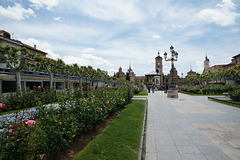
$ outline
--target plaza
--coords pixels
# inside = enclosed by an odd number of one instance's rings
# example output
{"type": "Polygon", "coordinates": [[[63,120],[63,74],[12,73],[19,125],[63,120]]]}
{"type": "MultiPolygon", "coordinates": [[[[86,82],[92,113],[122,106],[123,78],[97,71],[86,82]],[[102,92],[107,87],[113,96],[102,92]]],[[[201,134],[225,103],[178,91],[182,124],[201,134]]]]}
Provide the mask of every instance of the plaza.
{"type": "Polygon", "coordinates": [[[148,93],[148,111],[147,120],[146,143],[146,160],[190,160],[188,159],[197,160],[236,160],[240,159],[240,109],[238,108],[214,102],[208,100],[207,96],[191,96],[179,93],[179,98],[167,98],[167,95],[162,92],[148,93]]]}

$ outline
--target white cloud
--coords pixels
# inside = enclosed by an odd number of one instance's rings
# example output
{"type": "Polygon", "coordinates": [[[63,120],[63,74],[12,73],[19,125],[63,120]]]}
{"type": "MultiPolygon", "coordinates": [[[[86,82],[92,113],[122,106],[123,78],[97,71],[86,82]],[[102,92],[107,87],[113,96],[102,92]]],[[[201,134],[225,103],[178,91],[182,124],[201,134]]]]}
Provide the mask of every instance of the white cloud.
{"type": "Polygon", "coordinates": [[[235,4],[231,1],[233,0],[222,0],[222,4],[217,4],[217,7],[219,8],[213,9],[205,9],[201,11],[197,14],[197,17],[203,20],[211,23],[212,22],[216,23],[218,25],[225,26],[234,25],[238,24],[236,23],[236,19],[240,17],[240,14],[236,12],[234,12],[235,8],[235,4]]]}
{"type": "Polygon", "coordinates": [[[57,21],[61,19],[61,17],[55,17],[54,20],[57,21]]]}
{"type": "Polygon", "coordinates": [[[47,53],[48,53],[47,56],[47,57],[57,60],[57,59],[61,59],[61,56],[60,55],[55,53],[50,49],[44,49],[43,51],[47,53]]]}
{"type": "Polygon", "coordinates": [[[156,39],[160,39],[162,37],[159,35],[153,35],[152,38],[156,39]]]}
{"type": "Polygon", "coordinates": [[[64,62],[68,64],[72,64],[76,63],[82,66],[86,66],[95,64],[94,65],[94,66],[98,65],[103,66],[112,66],[114,65],[107,60],[101,57],[95,56],[91,54],[81,54],[80,56],[76,56],[68,55],[62,57],[64,58],[62,58],[64,62]]]}
{"type": "Polygon", "coordinates": [[[67,64],[72,64],[76,63],[82,66],[94,65],[95,66],[113,66],[113,64],[107,60],[99,56],[96,56],[89,53],[94,53],[96,49],[92,48],[87,48],[82,50],[82,54],[78,55],[80,56],[74,55],[66,55],[60,56],[60,55],[53,52],[54,48],[53,46],[46,42],[38,40],[34,38],[29,38],[27,39],[18,39],[24,43],[29,45],[32,46],[36,45],[37,47],[37,49],[39,49],[47,53],[47,57],[54,59],[61,59],[67,64]]]}
{"type": "Polygon", "coordinates": [[[35,12],[31,9],[30,8],[26,9],[21,6],[21,4],[15,3],[15,6],[11,7],[9,6],[6,8],[5,8],[1,6],[0,7],[0,16],[20,21],[26,19],[24,18],[28,18],[32,16],[34,17],[35,16],[35,12]]]}
{"type": "Polygon", "coordinates": [[[95,53],[96,50],[93,48],[85,48],[85,50],[84,48],[82,52],[85,53],[95,53]]]}
{"type": "Polygon", "coordinates": [[[35,39],[36,38],[21,39],[21,38],[17,40],[19,40],[28,45],[32,46],[36,45],[38,47],[36,48],[43,49],[50,48],[51,46],[49,43],[35,39]]]}
{"type": "Polygon", "coordinates": [[[137,22],[143,19],[143,15],[140,11],[136,4],[136,1],[122,0],[113,0],[115,1],[110,0],[106,0],[102,1],[96,0],[88,1],[90,0],[82,0],[79,2],[73,1],[73,3],[69,2],[68,1],[66,5],[67,5],[71,7],[76,7],[80,10],[85,14],[94,18],[95,18],[107,21],[120,20],[126,22],[137,22]]]}
{"type": "Polygon", "coordinates": [[[36,45],[36,48],[45,52],[48,53],[47,56],[47,57],[57,60],[59,57],[61,60],[61,56],[60,55],[53,52],[52,49],[53,47],[48,43],[44,41],[40,41],[34,38],[29,38],[27,39],[19,39],[19,40],[28,45],[32,46],[36,45]]]}
{"type": "Polygon", "coordinates": [[[28,0],[32,3],[31,7],[32,5],[35,9],[39,9],[45,7],[46,7],[47,10],[51,10],[51,9],[59,4],[59,0],[28,0]]]}
{"type": "Polygon", "coordinates": [[[109,75],[113,75],[114,71],[115,73],[118,72],[118,69],[114,68],[110,68],[112,69],[108,69],[107,72],[112,74],[109,75]]]}
{"type": "Polygon", "coordinates": [[[198,73],[202,73],[204,68],[204,66],[203,61],[199,60],[197,60],[196,63],[196,72],[198,73]]]}

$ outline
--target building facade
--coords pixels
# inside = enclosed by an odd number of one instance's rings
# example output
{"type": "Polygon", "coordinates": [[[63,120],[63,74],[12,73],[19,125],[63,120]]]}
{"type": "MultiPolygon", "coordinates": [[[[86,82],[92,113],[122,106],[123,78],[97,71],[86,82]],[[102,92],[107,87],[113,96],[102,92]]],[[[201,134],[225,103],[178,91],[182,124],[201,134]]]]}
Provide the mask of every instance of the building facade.
{"type": "Polygon", "coordinates": [[[125,80],[126,79],[126,75],[125,74],[122,70],[122,67],[120,66],[119,70],[115,75],[115,77],[125,80]]]}
{"type": "Polygon", "coordinates": [[[120,78],[121,79],[126,80],[128,76],[130,82],[134,82],[135,80],[136,75],[135,74],[131,68],[131,65],[129,65],[129,69],[127,70],[126,75],[122,70],[122,69],[121,65],[118,72],[114,74],[114,77],[120,78]]]}
{"type": "Polygon", "coordinates": [[[233,56],[230,63],[226,64],[222,64],[218,65],[210,66],[210,61],[207,57],[206,55],[205,60],[203,63],[204,63],[204,68],[203,73],[207,72],[211,72],[215,73],[221,70],[226,70],[232,67],[235,67],[240,61],[240,54],[236,54],[238,55],[233,56]]]}
{"type": "Polygon", "coordinates": [[[187,76],[186,74],[185,78],[188,77],[195,77],[196,76],[196,72],[192,71],[192,70],[191,68],[189,72],[187,72],[187,76]]]}
{"type": "MultiPolygon", "coordinates": [[[[33,86],[40,86],[44,88],[49,87],[50,85],[50,78],[49,74],[40,72],[36,72],[28,71],[23,70],[20,74],[21,74],[21,89],[22,87],[24,92],[25,91],[33,89],[33,86]]],[[[11,92],[15,92],[16,90],[16,81],[15,72],[9,68],[6,67],[6,64],[0,61],[0,94],[5,93],[11,92]]],[[[16,48],[24,47],[30,52],[34,55],[33,56],[40,54],[41,56],[46,57],[47,53],[37,49],[36,45],[32,46],[25,44],[20,41],[11,38],[11,34],[3,30],[0,30],[0,44],[3,46],[8,46],[16,48]]],[[[54,75],[53,78],[53,85],[55,90],[61,90],[66,88],[66,76],[62,75],[54,75]]],[[[79,84],[79,78],[75,77],[71,77],[72,86],[77,85],[78,82],[79,84]]],[[[89,83],[86,79],[82,79],[84,84],[89,83]]]]}

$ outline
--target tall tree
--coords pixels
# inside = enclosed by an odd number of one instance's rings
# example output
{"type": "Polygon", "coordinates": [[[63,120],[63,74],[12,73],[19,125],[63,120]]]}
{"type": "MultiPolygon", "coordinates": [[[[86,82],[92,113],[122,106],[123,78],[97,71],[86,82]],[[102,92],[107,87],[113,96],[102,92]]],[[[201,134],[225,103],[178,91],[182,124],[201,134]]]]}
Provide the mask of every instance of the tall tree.
{"type": "Polygon", "coordinates": [[[34,56],[24,47],[18,48],[7,46],[9,45],[5,46],[0,45],[0,60],[4,63],[5,63],[7,67],[11,69],[15,72],[16,84],[16,88],[21,92],[22,92],[21,81],[21,72],[30,60],[32,60],[32,56],[34,56]]]}
{"type": "Polygon", "coordinates": [[[83,94],[82,85],[82,78],[84,78],[86,73],[86,67],[84,66],[79,67],[77,64],[73,64],[74,70],[75,70],[74,75],[77,77],[79,77],[79,86],[82,94],[83,94]]]}
{"type": "Polygon", "coordinates": [[[91,66],[89,66],[85,69],[87,70],[87,74],[86,74],[88,79],[90,80],[89,88],[93,87],[92,86],[92,83],[94,79],[96,76],[96,70],[92,68],[94,67],[91,66]]]}
{"type": "Polygon", "coordinates": [[[71,88],[70,84],[70,80],[71,76],[73,76],[75,71],[75,67],[72,65],[68,65],[63,62],[61,62],[62,64],[60,68],[61,74],[66,75],[66,78],[67,88],[71,88]]]}

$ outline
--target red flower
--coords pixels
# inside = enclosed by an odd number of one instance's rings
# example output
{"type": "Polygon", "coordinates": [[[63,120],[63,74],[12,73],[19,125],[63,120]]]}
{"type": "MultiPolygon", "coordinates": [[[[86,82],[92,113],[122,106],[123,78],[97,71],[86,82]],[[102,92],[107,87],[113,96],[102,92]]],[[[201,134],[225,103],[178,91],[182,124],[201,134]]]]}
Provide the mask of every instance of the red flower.
{"type": "Polygon", "coordinates": [[[63,123],[61,122],[57,122],[61,125],[63,123]]]}
{"type": "Polygon", "coordinates": [[[109,102],[110,101],[105,102],[108,104],[109,102]]]}
{"type": "Polygon", "coordinates": [[[17,97],[20,98],[20,96],[17,97]]]}
{"type": "Polygon", "coordinates": [[[100,111],[103,109],[101,107],[97,109],[100,111]]]}
{"type": "Polygon", "coordinates": [[[15,126],[16,125],[12,125],[11,128],[14,128],[15,126]]]}

